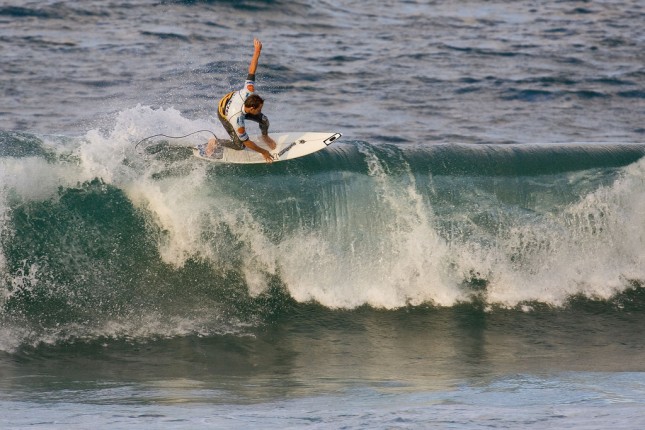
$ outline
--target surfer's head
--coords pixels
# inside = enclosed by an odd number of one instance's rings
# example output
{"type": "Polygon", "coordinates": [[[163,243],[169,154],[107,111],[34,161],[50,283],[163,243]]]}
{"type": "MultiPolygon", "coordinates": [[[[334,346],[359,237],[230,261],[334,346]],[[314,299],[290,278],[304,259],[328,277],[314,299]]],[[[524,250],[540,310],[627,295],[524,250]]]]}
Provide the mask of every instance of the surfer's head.
{"type": "Polygon", "coordinates": [[[245,100],[244,105],[246,109],[244,110],[248,113],[256,115],[260,113],[264,102],[263,98],[256,94],[252,94],[245,100]]]}

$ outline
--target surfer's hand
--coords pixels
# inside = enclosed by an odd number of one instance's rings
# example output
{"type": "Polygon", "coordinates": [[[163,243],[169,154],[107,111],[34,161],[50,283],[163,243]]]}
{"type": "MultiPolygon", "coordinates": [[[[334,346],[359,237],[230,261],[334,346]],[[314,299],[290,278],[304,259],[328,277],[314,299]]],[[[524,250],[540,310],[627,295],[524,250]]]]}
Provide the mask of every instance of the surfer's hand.
{"type": "Polygon", "coordinates": [[[264,158],[266,162],[270,164],[271,163],[274,161],[273,156],[267,151],[265,150],[261,153],[264,158]]]}
{"type": "Polygon", "coordinates": [[[260,40],[256,38],[254,38],[254,48],[256,53],[260,53],[260,52],[262,48],[262,44],[260,40]]]}

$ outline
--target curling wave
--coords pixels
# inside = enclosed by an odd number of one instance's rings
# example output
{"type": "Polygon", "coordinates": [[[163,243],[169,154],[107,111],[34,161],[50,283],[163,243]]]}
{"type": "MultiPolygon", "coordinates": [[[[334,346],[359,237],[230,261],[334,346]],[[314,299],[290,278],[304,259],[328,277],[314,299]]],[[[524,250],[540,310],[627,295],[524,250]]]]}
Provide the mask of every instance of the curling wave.
{"type": "Polygon", "coordinates": [[[110,131],[93,130],[83,137],[39,136],[27,133],[0,132],[1,307],[2,316],[1,351],[28,343],[117,336],[127,338],[241,332],[275,314],[286,303],[316,303],[330,309],[367,306],[389,309],[419,305],[448,306],[475,300],[489,306],[516,307],[538,302],[558,307],[575,295],[606,300],[622,291],[642,285],[645,278],[644,232],[645,144],[592,143],[511,145],[378,145],[347,139],[309,157],[273,165],[235,166],[204,163],[161,141],[155,151],[135,151],[134,142],[157,132],[184,134],[209,125],[184,118],[174,109],[158,110],[142,106],[120,113],[110,131]]]}

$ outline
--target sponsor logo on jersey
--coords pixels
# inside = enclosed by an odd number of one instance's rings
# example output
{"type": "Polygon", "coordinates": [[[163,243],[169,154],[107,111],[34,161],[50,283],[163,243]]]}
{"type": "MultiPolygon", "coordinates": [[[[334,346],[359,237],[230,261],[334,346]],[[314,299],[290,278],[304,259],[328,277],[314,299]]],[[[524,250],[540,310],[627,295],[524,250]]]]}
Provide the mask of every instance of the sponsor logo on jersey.
{"type": "Polygon", "coordinates": [[[237,130],[238,134],[242,135],[245,134],[245,127],[239,127],[237,130]]]}

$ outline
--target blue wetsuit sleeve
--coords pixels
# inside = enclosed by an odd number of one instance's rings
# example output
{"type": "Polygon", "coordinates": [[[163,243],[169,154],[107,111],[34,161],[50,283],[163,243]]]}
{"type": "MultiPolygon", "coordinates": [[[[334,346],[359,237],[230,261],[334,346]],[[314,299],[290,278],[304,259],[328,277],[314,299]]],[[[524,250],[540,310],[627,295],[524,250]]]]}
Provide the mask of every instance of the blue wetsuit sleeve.
{"type": "Polygon", "coordinates": [[[245,124],[244,115],[239,115],[236,119],[235,127],[235,131],[241,141],[246,141],[250,139],[247,133],[246,132],[245,124]]]}

